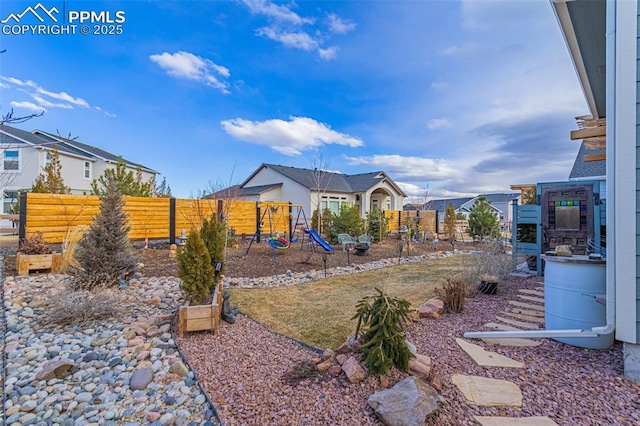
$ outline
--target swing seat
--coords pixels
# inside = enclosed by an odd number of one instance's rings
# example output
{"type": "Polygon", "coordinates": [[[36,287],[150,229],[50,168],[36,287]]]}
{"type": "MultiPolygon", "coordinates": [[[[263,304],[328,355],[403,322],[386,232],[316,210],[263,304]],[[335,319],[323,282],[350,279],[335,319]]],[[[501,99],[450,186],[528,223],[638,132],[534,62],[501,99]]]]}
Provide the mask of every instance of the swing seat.
{"type": "Polygon", "coordinates": [[[268,240],[268,244],[275,249],[285,249],[289,248],[289,241],[283,238],[272,238],[268,240]]]}

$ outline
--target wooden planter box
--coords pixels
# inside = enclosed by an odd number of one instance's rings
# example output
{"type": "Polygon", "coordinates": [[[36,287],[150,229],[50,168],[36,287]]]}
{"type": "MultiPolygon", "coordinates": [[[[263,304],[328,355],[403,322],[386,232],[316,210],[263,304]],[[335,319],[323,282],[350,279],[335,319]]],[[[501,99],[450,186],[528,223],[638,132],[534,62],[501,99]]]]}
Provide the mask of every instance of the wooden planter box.
{"type": "Polygon", "coordinates": [[[60,273],[62,265],[62,253],[56,253],[37,255],[28,255],[20,253],[16,253],[16,268],[19,275],[28,275],[33,270],[51,269],[51,273],[60,273]]]}
{"type": "Polygon", "coordinates": [[[212,330],[214,333],[218,331],[221,315],[222,295],[220,286],[215,290],[211,305],[198,305],[190,306],[190,301],[187,301],[184,305],[179,308],[179,337],[183,337],[184,332],[208,330],[212,330]]]}

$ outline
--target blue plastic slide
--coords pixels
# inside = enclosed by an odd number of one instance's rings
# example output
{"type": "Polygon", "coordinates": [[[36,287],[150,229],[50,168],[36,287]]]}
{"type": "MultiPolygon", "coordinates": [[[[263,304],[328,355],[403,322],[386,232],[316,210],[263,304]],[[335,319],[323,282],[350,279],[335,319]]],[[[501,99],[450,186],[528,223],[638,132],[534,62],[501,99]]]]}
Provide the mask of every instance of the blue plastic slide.
{"type": "Polygon", "coordinates": [[[308,234],[311,238],[314,241],[319,245],[326,251],[329,252],[333,252],[334,248],[328,243],[313,229],[305,229],[304,232],[308,234]]]}

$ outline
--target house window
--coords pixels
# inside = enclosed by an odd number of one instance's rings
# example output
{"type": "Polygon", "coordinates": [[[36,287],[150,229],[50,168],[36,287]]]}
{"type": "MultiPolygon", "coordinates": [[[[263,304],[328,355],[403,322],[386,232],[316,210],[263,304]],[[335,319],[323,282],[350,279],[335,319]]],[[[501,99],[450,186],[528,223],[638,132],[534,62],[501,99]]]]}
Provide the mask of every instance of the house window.
{"type": "Polygon", "coordinates": [[[5,150],[3,157],[3,169],[6,171],[19,171],[19,150],[5,150]]]}
{"type": "Polygon", "coordinates": [[[387,197],[386,200],[386,208],[387,210],[391,210],[391,201],[390,197],[387,197]]]}
{"type": "Polygon", "coordinates": [[[327,207],[327,201],[322,201],[321,204],[321,211],[324,211],[327,207]]]}
{"type": "Polygon", "coordinates": [[[372,210],[380,209],[379,208],[378,201],[377,199],[372,199],[371,202],[371,206],[372,210]]]}
{"type": "Polygon", "coordinates": [[[51,164],[52,158],[51,154],[49,152],[45,152],[45,167],[47,167],[51,164]]]}
{"type": "Polygon", "coordinates": [[[339,214],[340,206],[340,205],[339,201],[332,200],[330,201],[329,202],[329,209],[332,213],[337,215],[339,214]]]}
{"type": "Polygon", "coordinates": [[[87,161],[85,161],[84,164],[84,178],[87,179],[91,179],[91,162],[87,161]]]}
{"type": "Polygon", "coordinates": [[[8,214],[17,213],[15,208],[17,204],[19,195],[17,190],[11,190],[5,189],[3,192],[3,213],[8,214]]]}

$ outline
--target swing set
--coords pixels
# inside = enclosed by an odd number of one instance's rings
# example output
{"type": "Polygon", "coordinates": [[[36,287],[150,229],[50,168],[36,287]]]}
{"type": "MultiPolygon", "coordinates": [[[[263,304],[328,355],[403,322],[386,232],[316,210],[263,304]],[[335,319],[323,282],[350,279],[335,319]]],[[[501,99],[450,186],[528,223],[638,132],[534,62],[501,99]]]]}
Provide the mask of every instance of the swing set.
{"type": "MultiPolygon", "coordinates": [[[[274,260],[277,255],[277,250],[281,250],[288,249],[292,243],[296,243],[299,241],[298,232],[303,232],[309,228],[308,222],[302,206],[293,204],[274,204],[267,205],[261,215],[259,226],[252,238],[246,251],[245,255],[247,255],[254,241],[259,243],[261,239],[261,230],[268,222],[269,230],[269,235],[266,241],[273,250],[274,260]],[[287,226],[288,239],[280,236],[278,230],[286,224],[287,226]]],[[[304,233],[303,235],[303,244],[304,242],[304,233]]]]}

